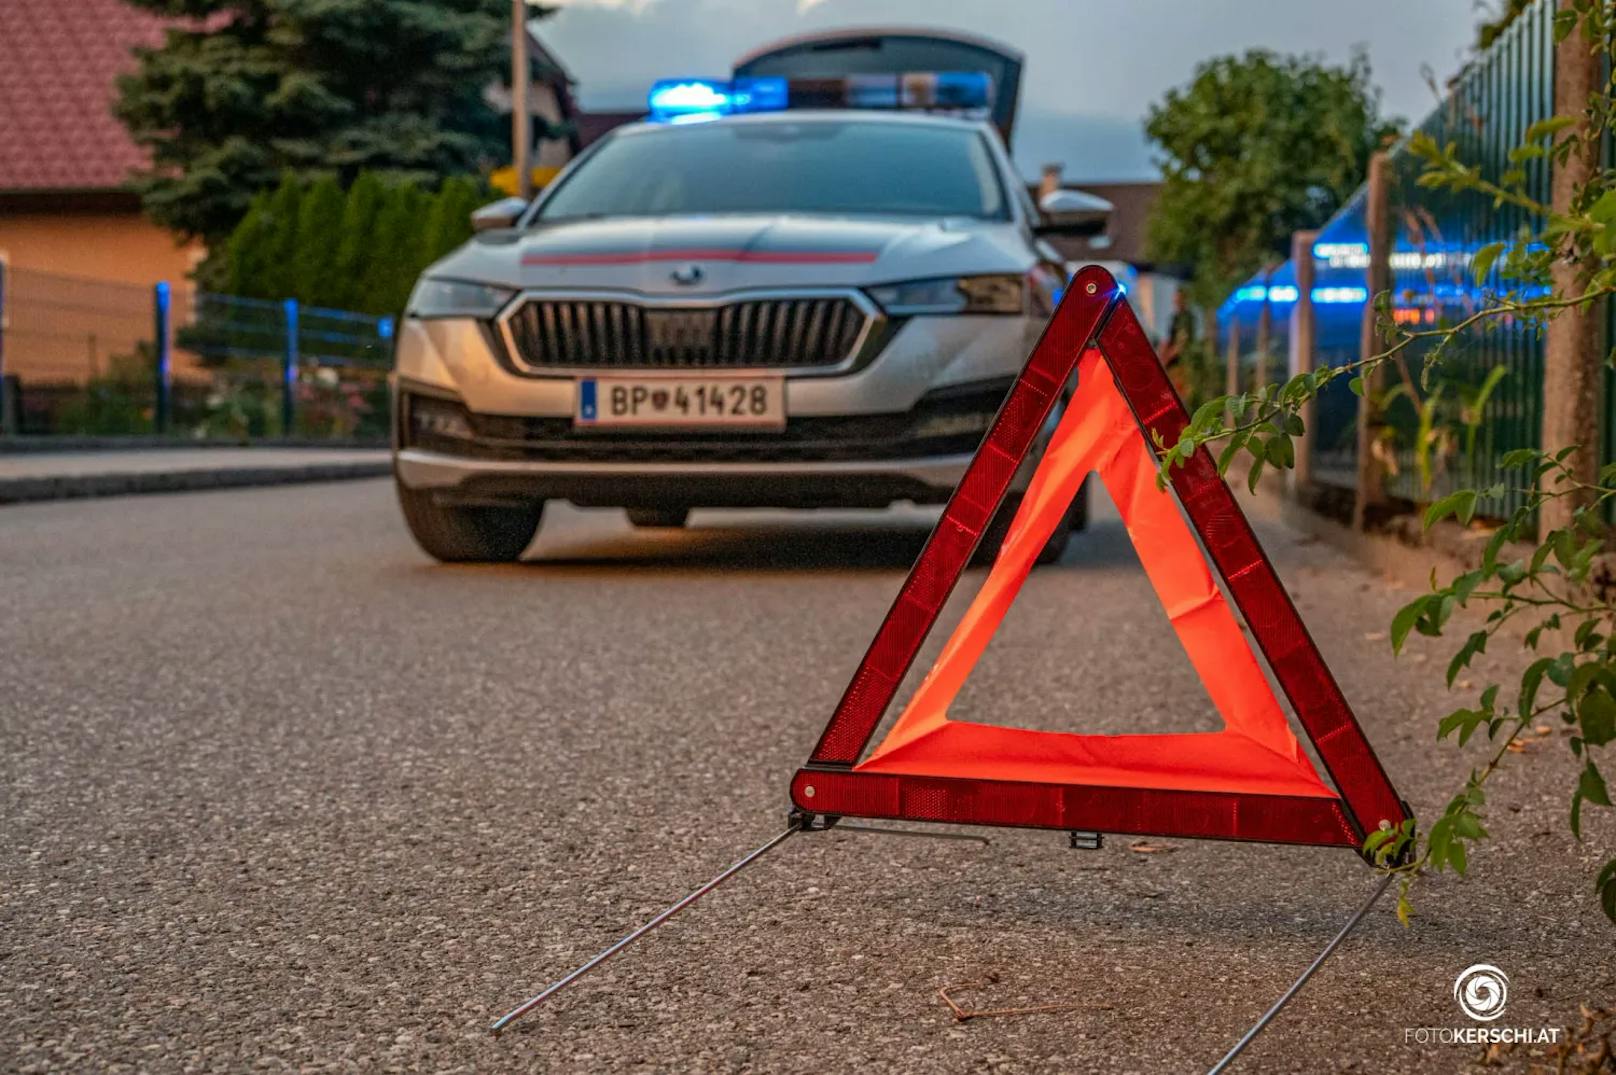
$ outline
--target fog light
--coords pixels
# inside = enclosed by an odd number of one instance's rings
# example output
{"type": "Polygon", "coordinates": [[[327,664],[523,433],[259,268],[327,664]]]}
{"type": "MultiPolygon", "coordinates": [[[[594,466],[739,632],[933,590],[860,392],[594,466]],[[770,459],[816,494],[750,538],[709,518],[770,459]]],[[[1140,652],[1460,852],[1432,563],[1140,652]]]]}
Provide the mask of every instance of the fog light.
{"type": "Polygon", "coordinates": [[[994,414],[989,412],[968,412],[963,413],[932,415],[914,425],[912,436],[917,439],[951,437],[974,433],[983,433],[990,427],[994,414]]]}
{"type": "Polygon", "coordinates": [[[412,397],[410,411],[412,426],[415,434],[463,440],[472,440],[474,436],[467,414],[459,404],[427,397],[412,397]]]}

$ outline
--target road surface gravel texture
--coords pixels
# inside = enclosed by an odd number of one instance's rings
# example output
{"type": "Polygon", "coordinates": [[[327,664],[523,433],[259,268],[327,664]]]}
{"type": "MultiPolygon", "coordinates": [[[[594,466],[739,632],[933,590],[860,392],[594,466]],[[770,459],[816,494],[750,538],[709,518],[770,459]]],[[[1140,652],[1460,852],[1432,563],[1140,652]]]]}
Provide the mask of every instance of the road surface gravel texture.
{"type": "MultiPolygon", "coordinates": [[[[834,833],[800,836],[496,1041],[491,1020],[784,827],[787,777],[804,759],[925,537],[927,515],[695,514],[690,531],[631,531],[619,512],[554,508],[526,564],[496,567],[433,565],[410,544],[385,480],[0,508],[0,1071],[1204,1071],[1288,985],[1370,889],[1373,875],[1348,851],[1166,840],[1073,852],[1061,833],[990,830],[991,846],[834,833]],[[937,989],[978,983],[958,998],[975,1008],[1070,1004],[1071,1010],[955,1021],[937,989]]],[[[1237,1065],[1246,1072],[1469,1071],[1481,1048],[1405,1042],[1405,1028],[1469,1026],[1450,992],[1457,973],[1478,961],[1504,968],[1512,985],[1504,1025],[1561,1026],[1616,996],[1616,934],[1589,897],[1595,869],[1613,850],[1610,814],[1592,813],[1587,845],[1566,834],[1570,752],[1552,736],[1510,762],[1491,793],[1490,840],[1473,857],[1471,879],[1440,878],[1419,889],[1413,929],[1398,926],[1389,898],[1237,1065]]],[[[1108,505],[1058,566],[1036,573],[958,704],[955,716],[1044,727],[1133,732],[1212,728],[1214,719],[1108,505]]],[[[1384,629],[1409,593],[1341,562],[1338,554],[1265,521],[1261,535],[1393,777],[1421,815],[1437,812],[1474,761],[1433,738],[1436,719],[1456,702],[1440,687],[1446,645],[1419,637],[1394,661],[1384,629]]]]}

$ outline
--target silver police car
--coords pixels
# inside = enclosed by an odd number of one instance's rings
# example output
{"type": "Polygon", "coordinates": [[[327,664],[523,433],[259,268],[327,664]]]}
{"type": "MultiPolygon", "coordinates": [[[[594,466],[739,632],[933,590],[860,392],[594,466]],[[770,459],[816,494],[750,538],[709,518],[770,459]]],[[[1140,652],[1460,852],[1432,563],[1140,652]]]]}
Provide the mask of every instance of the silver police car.
{"type": "MultiPolygon", "coordinates": [[[[693,507],[880,508],[897,502],[942,503],[956,484],[1058,298],[1065,274],[1041,233],[1094,230],[1108,205],[1065,190],[1035,208],[995,129],[980,121],[930,114],[827,109],[726,115],[707,122],[644,123],[617,129],[575,161],[530,205],[506,201],[480,211],[475,239],[427,269],[412,295],[397,337],[394,428],[397,489],[405,520],[423,550],[443,561],[514,561],[534,539],[547,500],[624,508],[635,526],[680,527],[693,507]]],[[[1085,514],[1081,497],[1045,555],[1055,558],[1085,514]]],[[[981,546],[991,556],[1015,506],[1013,496],[981,546]]]]}

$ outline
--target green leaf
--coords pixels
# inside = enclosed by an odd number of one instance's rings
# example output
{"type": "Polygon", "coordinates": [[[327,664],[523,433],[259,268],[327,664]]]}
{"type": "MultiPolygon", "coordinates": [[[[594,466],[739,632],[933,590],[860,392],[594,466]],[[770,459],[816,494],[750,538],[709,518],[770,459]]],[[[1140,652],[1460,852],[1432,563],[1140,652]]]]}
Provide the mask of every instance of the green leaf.
{"type": "Polygon", "coordinates": [[[1519,716],[1523,719],[1530,719],[1535,705],[1535,700],[1543,678],[1554,663],[1554,658],[1544,657],[1533,662],[1522,676],[1518,707],[1519,716]]]}
{"type": "Polygon", "coordinates": [[[1475,490],[1463,489],[1439,499],[1428,508],[1424,516],[1424,529],[1428,530],[1437,522],[1449,515],[1455,515],[1462,524],[1468,524],[1472,517],[1477,503],[1478,495],[1475,490]]]}
{"type": "Polygon", "coordinates": [[[1612,804],[1605,781],[1593,762],[1589,759],[1579,778],[1578,790],[1585,799],[1598,805],[1609,807],[1612,804]]]}
{"type": "Polygon", "coordinates": [[[1399,653],[1408,635],[1424,612],[1432,595],[1423,595],[1401,608],[1394,617],[1390,630],[1390,640],[1394,653],[1399,653]]]}
{"type": "Polygon", "coordinates": [[[1499,465],[1502,469],[1511,469],[1524,466],[1537,460],[1541,454],[1538,450],[1529,448],[1522,448],[1509,451],[1500,458],[1499,465]]]}
{"type": "Polygon", "coordinates": [[[1523,136],[1523,142],[1535,143],[1573,125],[1577,122],[1575,117],[1568,115],[1555,115],[1535,122],[1528,127],[1523,136]]]}
{"type": "Polygon", "coordinates": [[[1249,491],[1254,494],[1258,486],[1264,465],[1264,459],[1261,456],[1252,463],[1248,476],[1247,482],[1249,491]]]}
{"type": "Polygon", "coordinates": [[[1472,256],[1472,269],[1474,277],[1478,284],[1484,282],[1497,258],[1502,254],[1507,245],[1503,242],[1493,242],[1480,247],[1472,256]]]}
{"type": "Polygon", "coordinates": [[[1472,633],[1452,659],[1448,667],[1446,677],[1447,686],[1451,688],[1459,672],[1469,665],[1475,655],[1484,652],[1488,636],[1487,631],[1477,631],[1472,633]]]}
{"type": "Polygon", "coordinates": [[[1578,710],[1583,737],[1588,744],[1601,747],[1616,738],[1616,699],[1603,688],[1594,688],[1585,695],[1578,710]]]}
{"type": "Polygon", "coordinates": [[[1607,189],[1587,212],[1589,217],[1601,224],[1608,224],[1616,220],[1616,189],[1607,189]]]}
{"type": "Polygon", "coordinates": [[[1578,784],[1573,794],[1570,816],[1570,826],[1577,839],[1581,840],[1581,808],[1584,801],[1605,806],[1611,806],[1608,790],[1602,776],[1591,760],[1588,760],[1579,776],[1578,784]]]}
{"type": "Polygon", "coordinates": [[[1355,376],[1349,380],[1349,388],[1354,395],[1361,397],[1365,394],[1365,382],[1363,376],[1355,376]]]}
{"type": "Polygon", "coordinates": [[[1265,444],[1265,456],[1268,462],[1279,468],[1290,468],[1294,463],[1294,449],[1291,441],[1287,435],[1280,433],[1271,437],[1265,444]]]}
{"type": "Polygon", "coordinates": [[[1616,921],[1616,858],[1612,858],[1601,870],[1595,882],[1595,887],[1603,911],[1612,921],[1616,921]]]}

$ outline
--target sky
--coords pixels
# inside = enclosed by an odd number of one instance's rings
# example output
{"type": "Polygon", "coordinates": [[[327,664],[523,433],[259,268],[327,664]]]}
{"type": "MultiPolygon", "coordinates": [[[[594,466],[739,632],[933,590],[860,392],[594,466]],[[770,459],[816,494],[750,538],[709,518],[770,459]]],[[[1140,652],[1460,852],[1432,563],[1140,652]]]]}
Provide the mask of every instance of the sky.
{"type": "Polygon", "coordinates": [[[1025,52],[1026,61],[1014,149],[1017,165],[1030,178],[1046,163],[1060,162],[1069,181],[1149,179],[1157,174],[1152,150],[1141,130],[1146,110],[1169,89],[1188,83],[1198,62],[1256,47],[1345,61],[1355,45],[1366,48],[1385,113],[1414,122],[1436,104],[1425,73],[1442,82],[1459,68],[1474,37],[1478,0],[740,0],[560,0],[561,10],[536,25],[536,32],[577,78],[582,106],[589,110],[641,109],[650,83],[660,77],[728,75],[732,59],[763,43],[799,33],[836,27],[903,26],[942,27],[985,35],[1025,52]]]}

